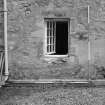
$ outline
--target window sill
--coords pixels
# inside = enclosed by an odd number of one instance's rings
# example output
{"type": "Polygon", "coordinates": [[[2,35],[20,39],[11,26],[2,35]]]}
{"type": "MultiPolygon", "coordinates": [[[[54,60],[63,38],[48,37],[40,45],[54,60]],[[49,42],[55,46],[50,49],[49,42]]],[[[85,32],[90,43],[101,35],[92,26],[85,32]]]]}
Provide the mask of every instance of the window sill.
{"type": "MultiPolygon", "coordinates": [[[[68,55],[44,55],[44,60],[48,62],[49,63],[60,61],[60,60],[63,61],[67,61],[68,57],[68,55]],[[61,59],[62,59],[63,60],[61,60],[61,59]]],[[[59,63],[60,62],[58,62],[58,63],[59,63]]]]}
{"type": "Polygon", "coordinates": [[[68,53],[67,55],[44,55],[45,57],[54,58],[61,58],[68,57],[68,53]]]}

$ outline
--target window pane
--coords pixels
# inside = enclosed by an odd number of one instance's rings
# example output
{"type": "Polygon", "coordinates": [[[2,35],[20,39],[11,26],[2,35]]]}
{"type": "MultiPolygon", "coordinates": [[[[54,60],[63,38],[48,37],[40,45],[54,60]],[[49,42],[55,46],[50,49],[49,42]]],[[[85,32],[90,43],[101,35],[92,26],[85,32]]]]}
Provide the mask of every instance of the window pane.
{"type": "Polygon", "coordinates": [[[51,27],[50,29],[50,35],[48,36],[51,36],[52,32],[51,27]]]}
{"type": "Polygon", "coordinates": [[[47,37],[47,46],[49,43],[49,37],[47,37]]]}
{"type": "Polygon", "coordinates": [[[53,50],[55,53],[55,48],[53,44],[53,50]]]}
{"type": "Polygon", "coordinates": [[[47,51],[49,54],[50,50],[50,45],[47,45],[47,51]]]}
{"type": "Polygon", "coordinates": [[[52,27],[52,21],[50,21],[50,30],[52,27]]]}
{"type": "Polygon", "coordinates": [[[53,44],[51,43],[52,37],[50,37],[50,38],[50,44],[53,44]]]}
{"type": "Polygon", "coordinates": [[[55,44],[53,42],[53,37],[51,37],[51,44],[55,44]]]}
{"type": "Polygon", "coordinates": [[[49,20],[47,23],[47,29],[49,29],[49,20]]]}
{"type": "Polygon", "coordinates": [[[49,29],[47,29],[47,36],[49,36],[49,29]]]}
{"type": "Polygon", "coordinates": [[[50,47],[50,52],[52,52],[51,48],[51,44],[50,47]]]}

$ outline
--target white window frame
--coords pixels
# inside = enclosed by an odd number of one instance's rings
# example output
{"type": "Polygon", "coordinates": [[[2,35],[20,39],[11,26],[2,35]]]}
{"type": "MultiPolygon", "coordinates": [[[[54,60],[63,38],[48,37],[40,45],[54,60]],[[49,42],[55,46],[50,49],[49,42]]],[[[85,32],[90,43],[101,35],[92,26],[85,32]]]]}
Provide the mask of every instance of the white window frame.
{"type": "MultiPolygon", "coordinates": [[[[58,21],[62,21],[63,22],[63,21],[67,21],[68,22],[68,36],[70,31],[70,19],[69,18],[46,18],[44,19],[44,25],[45,25],[44,47],[43,46],[44,56],[46,56],[46,57],[67,57],[69,55],[69,51],[68,52],[67,54],[64,54],[64,55],[50,55],[51,53],[49,53],[47,52],[47,21],[54,21],[55,22],[57,21],[58,22],[58,21]]],[[[68,44],[69,44],[69,39],[68,39],[68,44]]],[[[68,47],[68,50],[69,50],[69,47],[68,47]]],[[[68,38],[69,38],[69,37],[68,38]]],[[[56,42],[55,43],[56,43],[56,42]]]]}

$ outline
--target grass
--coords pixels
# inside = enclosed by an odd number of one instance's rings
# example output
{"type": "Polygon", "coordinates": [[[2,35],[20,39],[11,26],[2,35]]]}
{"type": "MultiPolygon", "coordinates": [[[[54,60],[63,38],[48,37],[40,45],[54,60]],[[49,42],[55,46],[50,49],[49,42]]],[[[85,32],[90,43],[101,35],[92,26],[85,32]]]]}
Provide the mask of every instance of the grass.
{"type": "Polygon", "coordinates": [[[90,88],[84,87],[78,88],[80,87],[75,87],[75,88],[71,86],[71,87],[67,85],[67,86],[54,85],[50,84],[45,84],[47,85],[37,85],[33,87],[2,87],[0,90],[0,105],[104,105],[105,103],[105,91],[104,87],[98,88],[90,88]]]}

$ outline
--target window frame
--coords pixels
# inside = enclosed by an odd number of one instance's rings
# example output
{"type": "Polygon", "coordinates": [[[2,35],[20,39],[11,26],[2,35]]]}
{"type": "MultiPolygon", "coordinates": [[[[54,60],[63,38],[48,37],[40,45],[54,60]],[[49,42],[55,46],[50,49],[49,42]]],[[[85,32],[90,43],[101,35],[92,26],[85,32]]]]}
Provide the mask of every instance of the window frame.
{"type": "MultiPolygon", "coordinates": [[[[44,41],[44,45],[43,49],[44,53],[44,56],[49,57],[67,57],[69,54],[69,45],[68,48],[68,53],[63,55],[50,55],[47,51],[47,21],[51,21],[49,20],[57,22],[57,21],[60,22],[58,21],[64,22],[62,21],[67,21],[68,25],[68,36],[69,36],[70,30],[70,18],[44,18],[44,22],[45,30],[44,41]]],[[[69,37],[68,38],[68,45],[69,43],[69,37]]]]}

